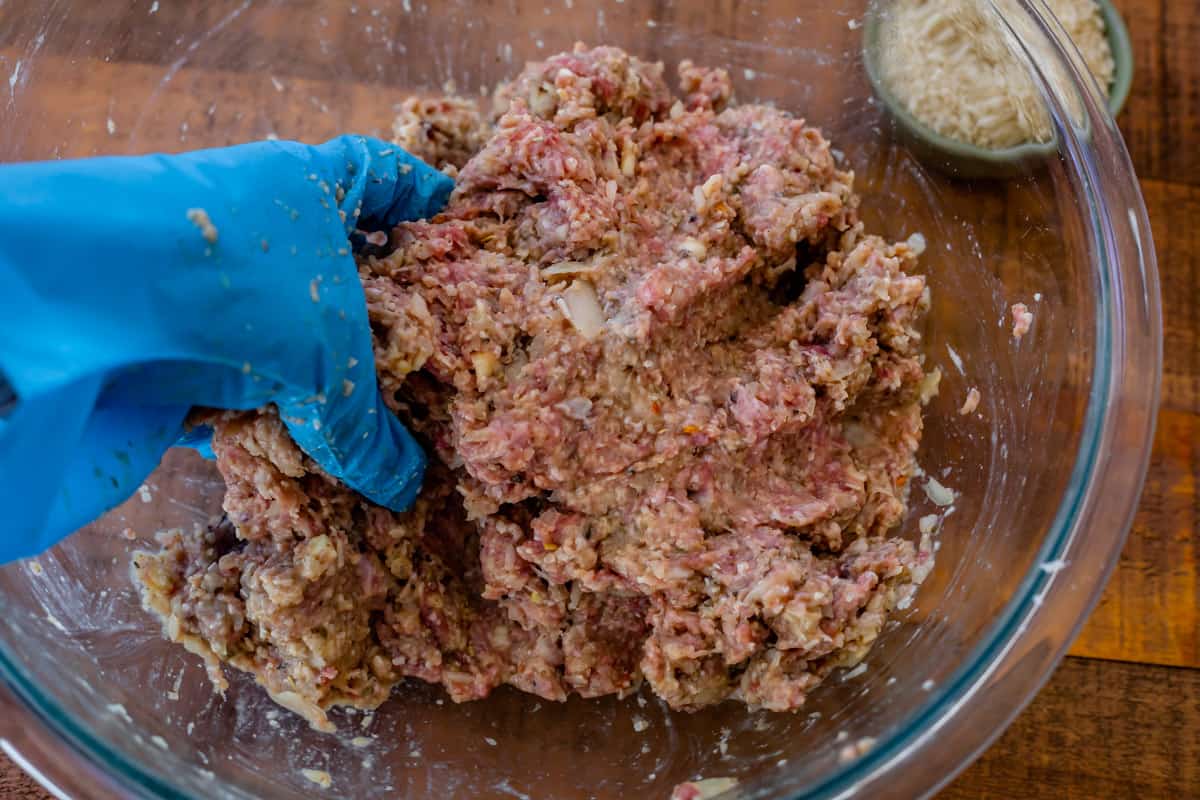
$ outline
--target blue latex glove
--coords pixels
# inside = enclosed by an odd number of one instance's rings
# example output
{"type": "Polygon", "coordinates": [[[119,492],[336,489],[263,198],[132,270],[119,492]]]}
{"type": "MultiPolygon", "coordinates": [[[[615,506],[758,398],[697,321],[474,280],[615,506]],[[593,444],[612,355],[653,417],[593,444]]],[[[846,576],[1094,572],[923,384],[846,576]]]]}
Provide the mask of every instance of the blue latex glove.
{"type": "Polygon", "coordinates": [[[377,389],[365,302],[347,237],[356,227],[369,230],[436,213],[453,187],[449,179],[393,146],[370,138],[345,136],[315,147],[291,142],[265,142],[171,156],[156,155],[0,166],[0,371],[17,397],[0,397],[0,562],[34,555],[130,496],[182,433],[182,422],[193,405],[244,410],[275,402],[295,441],[328,472],[380,504],[400,510],[412,503],[423,475],[424,455],[412,436],[385,406],[377,389]]]}

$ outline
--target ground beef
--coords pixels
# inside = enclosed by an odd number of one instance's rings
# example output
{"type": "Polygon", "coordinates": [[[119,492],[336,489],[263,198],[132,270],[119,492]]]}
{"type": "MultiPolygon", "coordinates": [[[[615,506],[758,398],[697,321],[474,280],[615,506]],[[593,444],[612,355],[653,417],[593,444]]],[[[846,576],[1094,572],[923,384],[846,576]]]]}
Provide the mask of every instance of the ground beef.
{"type": "Polygon", "coordinates": [[[1034,319],[1033,315],[1024,303],[1016,303],[1011,306],[1012,326],[1012,334],[1014,339],[1018,341],[1029,332],[1032,326],[1034,319]]]}
{"type": "Polygon", "coordinates": [[[434,461],[415,509],[399,515],[373,505],[328,477],[292,443],[273,411],[209,414],[218,466],[227,483],[226,522],[211,531],[164,534],[162,552],[136,557],[147,605],[165,620],[166,634],[209,658],[250,672],[282,703],[326,727],[324,710],[335,704],[376,706],[404,676],[442,684],[454,700],[480,699],[502,683],[549,699],[631,692],[644,682],[676,708],[692,709],[734,698],[754,707],[793,711],[831,670],[861,661],[895,605],[906,600],[931,567],[931,554],[889,533],[901,519],[921,433],[922,363],[918,325],[929,299],[913,248],[864,233],[851,183],[818,130],[772,106],[732,104],[728,75],[683,63],[679,98],[666,86],[662,69],[613,48],[580,49],[532,65],[496,93],[496,116],[483,136],[478,112],[461,101],[412,101],[397,126],[402,143],[435,163],[461,167],[451,203],[435,219],[398,225],[385,256],[360,257],[381,383],[389,404],[428,445],[434,461]]]}
{"type": "Polygon", "coordinates": [[[438,168],[460,168],[483,146],[491,132],[491,127],[483,117],[474,101],[456,97],[411,97],[403,102],[393,124],[393,140],[410,153],[438,168]]]}

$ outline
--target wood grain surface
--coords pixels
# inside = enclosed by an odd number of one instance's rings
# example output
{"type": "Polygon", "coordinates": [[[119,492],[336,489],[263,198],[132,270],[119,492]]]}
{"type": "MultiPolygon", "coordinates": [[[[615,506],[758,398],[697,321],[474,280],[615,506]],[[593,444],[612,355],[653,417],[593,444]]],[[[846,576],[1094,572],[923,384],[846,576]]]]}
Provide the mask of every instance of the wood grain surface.
{"type": "MultiPolygon", "coordinates": [[[[1130,31],[1135,54],[1135,78],[1129,101],[1119,120],[1141,181],[1158,252],[1164,310],[1163,400],[1146,487],[1125,551],[1102,600],[1058,672],[1008,731],[969,769],[941,793],[944,798],[1019,798],[1200,797],[1200,464],[1200,184],[1200,20],[1195,0],[1116,0],[1130,31]]],[[[112,10],[129,4],[98,0],[73,15],[67,38],[82,37],[96,19],[114,27],[139,25],[139,35],[124,35],[107,59],[89,66],[87,81],[108,87],[82,99],[67,86],[61,98],[47,97],[34,120],[18,121],[44,129],[45,156],[88,155],[102,145],[105,130],[72,128],[64,121],[84,102],[107,103],[111,92],[123,98],[111,115],[118,129],[132,121],[148,98],[121,92],[124,70],[160,70],[172,37],[171,16],[132,24],[112,10]]],[[[171,102],[189,107],[188,123],[226,132],[233,141],[266,134],[295,110],[266,71],[236,60],[177,83],[171,102]],[[215,106],[199,99],[216,96],[223,81],[255,96],[255,113],[215,106]]],[[[288,90],[306,98],[306,124],[314,136],[331,135],[349,127],[368,132],[387,129],[390,97],[343,95],[317,71],[294,71],[288,90]]],[[[43,800],[49,797],[0,753],[0,799],[43,800]]],[[[156,128],[153,120],[141,119],[139,149],[187,147],[178,127],[156,128]]],[[[19,24],[0,29],[0,74],[11,74],[21,35],[19,24]]],[[[736,17],[736,1],[713,3],[713,17],[736,17]]]]}
{"type": "Polygon", "coordinates": [[[1050,798],[1057,800],[1096,800],[1103,798],[1196,798],[1200,782],[1200,738],[1197,734],[1200,711],[1200,671],[1070,657],[1066,659],[1047,686],[1006,732],[972,767],[939,796],[939,800],[1050,798]]]}

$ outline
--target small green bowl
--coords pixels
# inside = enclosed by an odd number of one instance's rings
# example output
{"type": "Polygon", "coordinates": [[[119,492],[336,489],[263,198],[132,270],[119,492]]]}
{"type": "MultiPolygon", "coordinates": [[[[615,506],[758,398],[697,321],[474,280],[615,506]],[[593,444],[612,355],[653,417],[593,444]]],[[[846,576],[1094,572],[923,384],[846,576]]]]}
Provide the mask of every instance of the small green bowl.
{"type": "MultiPolygon", "coordinates": [[[[882,20],[877,10],[879,4],[874,4],[864,22],[863,53],[867,74],[875,92],[894,119],[898,130],[910,148],[921,161],[956,177],[967,178],[1006,178],[1027,172],[1056,153],[1059,147],[1053,142],[1033,142],[1000,149],[984,148],[941,135],[917,119],[886,86],[878,60],[882,20]]],[[[1114,118],[1124,105],[1130,90],[1133,71],[1132,49],[1126,25],[1109,0],[1098,0],[1114,61],[1114,76],[1109,95],[1108,107],[1114,118]]]]}

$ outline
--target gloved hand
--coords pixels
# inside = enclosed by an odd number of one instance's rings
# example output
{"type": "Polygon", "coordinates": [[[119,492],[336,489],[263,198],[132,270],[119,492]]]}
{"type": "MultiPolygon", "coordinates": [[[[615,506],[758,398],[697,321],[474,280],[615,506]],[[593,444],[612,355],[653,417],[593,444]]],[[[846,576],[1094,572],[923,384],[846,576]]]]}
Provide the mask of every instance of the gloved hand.
{"type": "Polygon", "coordinates": [[[0,372],[12,390],[0,394],[0,562],[37,554],[131,495],[182,433],[182,422],[193,405],[245,410],[274,402],[298,445],[330,473],[376,502],[400,511],[413,501],[423,473],[425,455],[398,419],[386,408],[377,390],[365,300],[350,251],[349,234],[431,215],[444,204],[453,183],[408,154],[378,140],[348,135],[315,147],[291,142],[265,142],[191,153],[0,166],[0,372]]]}

